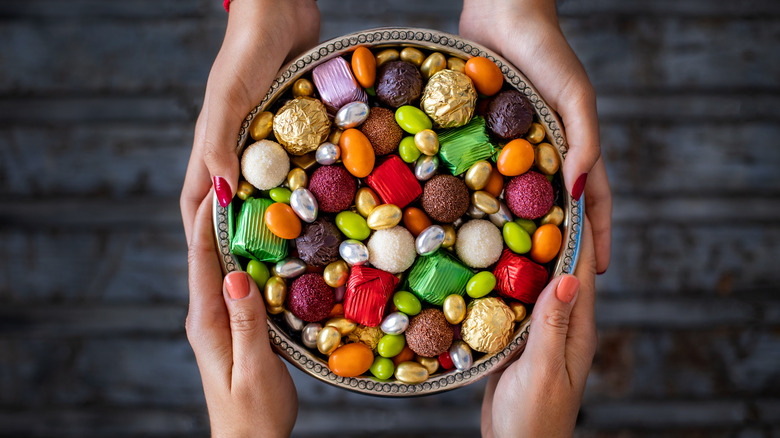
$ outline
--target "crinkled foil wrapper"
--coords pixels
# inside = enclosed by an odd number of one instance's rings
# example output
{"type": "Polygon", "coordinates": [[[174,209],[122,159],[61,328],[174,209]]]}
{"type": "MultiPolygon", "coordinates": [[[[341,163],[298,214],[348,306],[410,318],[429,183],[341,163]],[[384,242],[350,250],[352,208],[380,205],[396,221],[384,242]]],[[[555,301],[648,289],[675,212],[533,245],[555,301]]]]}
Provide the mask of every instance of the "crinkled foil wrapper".
{"type": "Polygon", "coordinates": [[[392,295],[399,280],[393,274],[374,268],[359,265],[351,268],[343,303],[344,307],[345,317],[360,324],[370,327],[375,327],[381,323],[386,305],[392,295]]]}
{"type": "Polygon", "coordinates": [[[418,257],[409,274],[407,279],[410,290],[419,298],[428,303],[439,306],[443,304],[446,297],[452,294],[464,295],[466,291],[466,286],[469,280],[474,274],[472,270],[464,265],[448,252],[444,250],[439,250],[432,254],[418,257]]]}
{"type": "Polygon", "coordinates": [[[303,155],[309,152],[316,150],[318,146],[326,140],[330,132],[331,123],[328,117],[325,107],[322,102],[314,98],[302,96],[289,101],[276,114],[273,121],[273,128],[274,134],[281,145],[292,155],[303,155]]]}
{"type": "Polygon", "coordinates": [[[264,219],[265,210],[274,202],[270,199],[248,198],[243,204],[237,219],[231,242],[231,250],[234,254],[264,262],[276,262],[286,257],[288,253],[288,245],[286,240],[274,235],[266,225],[264,219]]]}
{"type": "Polygon", "coordinates": [[[510,307],[500,299],[492,297],[473,300],[467,310],[467,314],[461,325],[461,335],[463,340],[474,350],[485,353],[491,354],[499,352],[509,344],[513,334],[514,314],[510,307]]]}
{"type": "Polygon", "coordinates": [[[476,105],[477,94],[470,78],[463,73],[451,70],[445,69],[432,76],[425,87],[421,99],[421,107],[437,126],[443,128],[451,128],[463,126],[470,121],[474,114],[476,105]]]}
{"type": "Polygon", "coordinates": [[[495,153],[495,149],[486,130],[484,117],[476,116],[464,126],[445,130],[438,134],[440,145],[439,156],[443,165],[454,175],[460,175],[478,161],[489,159],[495,153]]]}
{"type": "Polygon", "coordinates": [[[372,350],[376,349],[379,341],[384,334],[379,327],[368,327],[360,324],[353,332],[346,336],[346,343],[353,343],[360,342],[368,346],[372,350]]]}

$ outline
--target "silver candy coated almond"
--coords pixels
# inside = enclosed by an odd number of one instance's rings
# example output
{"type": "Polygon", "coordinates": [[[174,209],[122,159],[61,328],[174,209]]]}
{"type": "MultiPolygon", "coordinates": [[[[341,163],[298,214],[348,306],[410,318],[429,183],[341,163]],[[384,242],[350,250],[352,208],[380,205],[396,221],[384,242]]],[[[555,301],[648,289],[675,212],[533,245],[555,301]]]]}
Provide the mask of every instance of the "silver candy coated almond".
{"type": "Polygon", "coordinates": [[[334,123],[341,129],[353,128],[361,124],[367,119],[369,112],[369,108],[367,104],[361,101],[355,101],[345,105],[339,109],[334,119],[334,123]]]}
{"type": "Polygon", "coordinates": [[[339,249],[339,253],[342,259],[347,262],[350,266],[361,265],[367,262],[369,258],[369,253],[367,247],[362,242],[351,239],[347,239],[340,244],[339,249]]]}
{"type": "Polygon", "coordinates": [[[307,266],[305,262],[298,258],[287,258],[276,263],[274,270],[275,275],[284,278],[294,278],[299,276],[306,272],[307,266]]]}
{"type": "Polygon", "coordinates": [[[439,165],[439,159],[437,155],[430,156],[426,155],[421,155],[416,162],[414,172],[416,178],[421,181],[425,181],[431,178],[435,175],[439,165]]]}
{"type": "Polygon", "coordinates": [[[438,225],[431,225],[422,231],[417,237],[415,242],[417,253],[421,255],[428,255],[433,253],[441,247],[445,239],[446,235],[444,228],[438,225]]]}
{"type": "Polygon", "coordinates": [[[322,328],[322,325],[318,323],[308,323],[302,330],[301,336],[303,344],[307,347],[312,349],[317,347],[317,340],[319,333],[322,328]]]}
{"type": "Polygon", "coordinates": [[[339,146],[329,142],[325,142],[320,145],[317,149],[315,156],[317,163],[324,165],[331,165],[337,162],[340,157],[340,150],[339,146]]]}
{"type": "Polygon", "coordinates": [[[316,199],[312,193],[308,189],[302,188],[297,188],[292,192],[290,200],[290,205],[294,212],[303,220],[308,223],[310,223],[316,220],[318,212],[318,204],[316,199]]]}
{"type": "Polygon", "coordinates": [[[462,340],[457,340],[452,343],[449,351],[452,362],[457,369],[462,371],[470,368],[473,364],[473,359],[470,347],[462,340]]]}
{"type": "Polygon", "coordinates": [[[400,334],[404,332],[408,326],[409,322],[409,317],[405,314],[401,312],[393,312],[386,316],[382,322],[380,328],[384,333],[389,334],[396,335],[400,334]]]}

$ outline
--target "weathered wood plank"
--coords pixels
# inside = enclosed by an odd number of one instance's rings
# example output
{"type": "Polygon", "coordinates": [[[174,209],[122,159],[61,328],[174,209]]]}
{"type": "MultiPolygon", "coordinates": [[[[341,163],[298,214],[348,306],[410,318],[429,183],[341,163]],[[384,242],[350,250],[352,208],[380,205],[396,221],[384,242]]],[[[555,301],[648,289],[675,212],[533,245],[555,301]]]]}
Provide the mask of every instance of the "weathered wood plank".
{"type": "Polygon", "coordinates": [[[95,95],[84,97],[49,97],[16,99],[12,98],[0,98],[0,125],[29,126],[39,127],[54,126],[71,126],[77,123],[87,125],[97,123],[134,123],[141,122],[150,123],[183,122],[194,123],[202,104],[203,96],[180,97],[171,95],[147,96],[138,95],[132,96],[102,96],[95,95]]]}
{"type": "Polygon", "coordinates": [[[718,429],[722,427],[740,427],[749,417],[748,407],[745,402],[734,400],[716,400],[691,402],[679,401],[660,401],[625,403],[621,402],[607,402],[589,405],[584,411],[584,419],[583,426],[596,425],[617,428],[622,427],[658,429],[671,429],[695,427],[718,429]]]}
{"type": "Polygon", "coordinates": [[[124,2],[107,2],[99,0],[71,0],[66,3],[56,0],[33,0],[17,4],[11,2],[0,2],[0,19],[11,20],[50,18],[63,19],[75,19],[82,20],[94,18],[109,19],[178,19],[205,16],[221,10],[224,15],[221,5],[209,0],[155,2],[154,0],[136,0],[124,2]]]}

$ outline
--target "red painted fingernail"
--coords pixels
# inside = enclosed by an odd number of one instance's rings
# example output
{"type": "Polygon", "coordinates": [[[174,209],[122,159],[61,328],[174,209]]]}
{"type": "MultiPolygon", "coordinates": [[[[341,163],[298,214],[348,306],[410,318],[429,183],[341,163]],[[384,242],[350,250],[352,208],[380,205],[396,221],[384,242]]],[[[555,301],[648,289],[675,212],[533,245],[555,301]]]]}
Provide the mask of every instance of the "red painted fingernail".
{"type": "Polygon", "coordinates": [[[240,299],[246,297],[249,293],[249,283],[246,275],[240,272],[234,272],[225,277],[225,287],[229,296],[233,299],[240,299]]]}
{"type": "Polygon", "coordinates": [[[603,270],[599,272],[597,272],[597,275],[602,275],[607,272],[607,269],[603,270]]]}
{"type": "Polygon", "coordinates": [[[213,179],[213,183],[215,191],[219,204],[223,207],[227,207],[230,203],[232,199],[233,195],[230,187],[226,180],[222,177],[214,176],[213,179]]]}
{"type": "Polygon", "coordinates": [[[576,276],[570,275],[563,276],[558,285],[556,291],[556,296],[561,302],[569,303],[573,300],[577,293],[580,283],[576,276]]]}
{"type": "Polygon", "coordinates": [[[571,195],[575,200],[579,201],[581,197],[584,190],[588,175],[588,173],[582,173],[577,179],[574,184],[571,195]]]}

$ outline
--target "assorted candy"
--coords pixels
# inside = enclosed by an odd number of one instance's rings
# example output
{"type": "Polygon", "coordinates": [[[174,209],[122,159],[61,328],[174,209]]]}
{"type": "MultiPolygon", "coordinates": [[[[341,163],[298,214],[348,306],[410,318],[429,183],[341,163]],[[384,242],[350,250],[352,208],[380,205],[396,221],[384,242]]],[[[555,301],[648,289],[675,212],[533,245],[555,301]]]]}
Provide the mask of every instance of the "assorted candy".
{"type": "Polygon", "coordinates": [[[242,181],[230,209],[235,218],[230,221],[231,251],[245,262],[247,271],[262,290],[269,316],[307,348],[323,357],[334,374],[344,377],[363,376],[417,385],[437,373],[468,369],[482,355],[494,354],[507,346],[547,282],[561,248],[564,213],[557,200],[561,185],[559,154],[545,139],[545,129],[534,121],[533,107],[523,94],[505,84],[499,67],[487,58],[476,57],[465,60],[411,47],[376,50],[360,47],[347,55],[334,58],[315,67],[309,76],[297,79],[282,99],[255,117],[248,130],[255,142],[248,145],[241,158],[242,181]]]}

